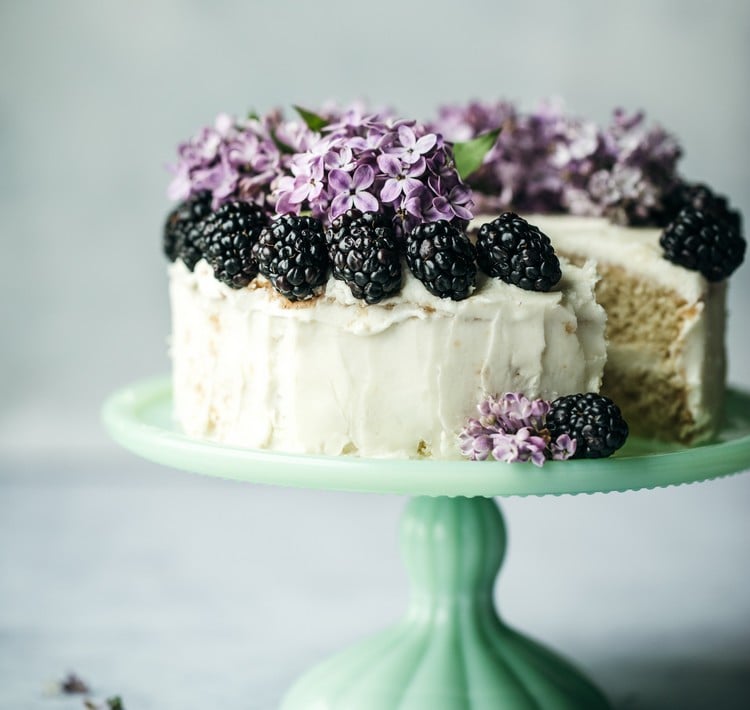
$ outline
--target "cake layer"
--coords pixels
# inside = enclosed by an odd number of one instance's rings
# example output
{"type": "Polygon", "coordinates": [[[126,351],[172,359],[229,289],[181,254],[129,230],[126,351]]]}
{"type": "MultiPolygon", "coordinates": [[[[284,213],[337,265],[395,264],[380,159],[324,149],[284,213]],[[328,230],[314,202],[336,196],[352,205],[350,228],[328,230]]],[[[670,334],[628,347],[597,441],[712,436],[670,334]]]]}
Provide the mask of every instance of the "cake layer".
{"type": "Polygon", "coordinates": [[[597,299],[607,311],[608,356],[602,390],[620,406],[633,433],[692,443],[712,438],[719,426],[725,386],[725,350],[724,341],[726,282],[710,283],[699,273],[678,266],[664,259],[659,241],[662,230],[653,228],[631,228],[614,225],[603,219],[558,215],[532,215],[527,219],[548,235],[556,250],[576,263],[594,260],[601,278],[596,287],[597,299]]]}
{"type": "Polygon", "coordinates": [[[369,307],[354,299],[344,283],[330,279],[321,297],[292,304],[278,294],[259,276],[246,289],[232,290],[216,280],[207,262],[200,261],[192,273],[179,260],[169,267],[173,326],[171,345],[176,417],[187,434],[237,445],[309,453],[404,457],[459,457],[456,436],[482,396],[509,391],[550,398],[569,393],[599,390],[605,358],[604,313],[593,297],[596,277],[593,265],[575,266],[563,260],[563,279],[550,293],[531,292],[482,276],[472,297],[458,302],[433,296],[407,272],[401,294],[369,307]]]}

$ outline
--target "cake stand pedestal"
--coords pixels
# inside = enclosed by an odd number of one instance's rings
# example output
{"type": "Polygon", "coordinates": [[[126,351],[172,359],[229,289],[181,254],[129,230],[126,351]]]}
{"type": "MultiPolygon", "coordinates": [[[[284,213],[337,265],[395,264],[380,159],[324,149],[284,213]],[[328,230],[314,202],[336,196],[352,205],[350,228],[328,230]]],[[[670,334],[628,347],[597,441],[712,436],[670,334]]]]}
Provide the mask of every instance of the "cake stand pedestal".
{"type": "Polygon", "coordinates": [[[717,442],[690,450],[633,438],[617,456],[604,460],[549,462],[541,469],[528,465],[461,461],[385,460],[297,455],[224,446],[183,436],[171,422],[171,391],[168,379],[145,381],[114,393],[104,406],[104,421],[111,435],[121,445],[150,460],[192,472],[258,483],[353,491],[411,495],[401,526],[401,548],[411,582],[411,599],[402,622],[319,664],[298,680],[285,696],[281,710],[400,710],[593,709],[610,707],[604,695],[567,660],[504,624],[493,607],[493,585],[505,551],[505,526],[494,496],[572,494],[631,490],[689,483],[735,473],[750,467],[750,394],[728,392],[725,426],[717,442]]]}

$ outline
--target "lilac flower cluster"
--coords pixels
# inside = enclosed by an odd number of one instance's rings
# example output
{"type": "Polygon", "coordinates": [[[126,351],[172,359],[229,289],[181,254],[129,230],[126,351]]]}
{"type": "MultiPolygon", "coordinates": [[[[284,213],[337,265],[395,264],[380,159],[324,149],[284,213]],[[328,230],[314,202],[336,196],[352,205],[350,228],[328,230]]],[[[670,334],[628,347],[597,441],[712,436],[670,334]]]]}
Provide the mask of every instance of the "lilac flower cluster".
{"type": "Polygon", "coordinates": [[[168,192],[170,199],[182,200],[207,191],[211,193],[213,209],[232,199],[252,202],[278,214],[308,212],[328,223],[352,207],[365,211],[377,211],[392,219],[398,231],[408,231],[421,222],[443,220],[465,223],[472,218],[472,191],[462,182],[455,168],[451,147],[441,136],[415,121],[397,120],[389,110],[369,114],[360,103],[341,108],[328,104],[317,117],[324,124],[314,130],[304,121],[285,120],[279,111],[240,120],[224,114],[218,116],[213,126],[203,128],[196,136],[178,146],[178,162],[170,167],[173,177],[168,192]]]}
{"type": "Polygon", "coordinates": [[[178,146],[178,162],[169,168],[173,176],[167,192],[171,200],[183,200],[206,191],[211,193],[213,210],[228,200],[241,200],[269,207],[270,184],[282,173],[290,158],[281,148],[291,151],[293,146],[306,147],[307,131],[298,130],[296,125],[284,124],[279,112],[272,112],[261,118],[251,117],[242,121],[221,113],[216,119],[214,125],[202,128],[196,136],[178,146]]]}
{"type": "Polygon", "coordinates": [[[568,212],[581,215],[604,216],[615,222],[634,224],[658,222],[664,199],[679,181],[676,166],[682,152],[675,139],[658,126],[648,127],[642,112],[630,115],[619,109],[615,111],[610,125],[603,130],[593,122],[566,115],[558,104],[545,103],[533,112],[523,113],[509,102],[492,103],[472,102],[464,106],[447,106],[440,108],[437,120],[430,125],[431,130],[439,131],[450,141],[466,140],[499,127],[503,129],[494,147],[487,155],[481,168],[466,180],[474,190],[478,210],[486,211],[517,210],[523,212],[568,212]]]}
{"type": "Polygon", "coordinates": [[[507,393],[499,397],[490,395],[478,405],[479,418],[470,418],[459,436],[459,444],[462,454],[472,460],[485,460],[491,456],[497,460],[510,463],[531,461],[534,465],[542,466],[547,459],[566,460],[573,456],[576,450],[576,441],[567,435],[561,435],[552,441],[545,423],[551,402],[541,399],[531,400],[519,393],[507,393]]]}
{"type": "Polygon", "coordinates": [[[274,181],[273,192],[277,213],[298,213],[304,210],[328,223],[351,208],[367,211],[377,211],[392,220],[398,232],[408,231],[422,222],[442,220],[465,223],[472,218],[471,190],[461,181],[455,168],[451,149],[441,136],[415,121],[395,120],[376,114],[370,116],[357,110],[343,112],[316,135],[307,148],[291,157],[288,173],[274,181]]]}

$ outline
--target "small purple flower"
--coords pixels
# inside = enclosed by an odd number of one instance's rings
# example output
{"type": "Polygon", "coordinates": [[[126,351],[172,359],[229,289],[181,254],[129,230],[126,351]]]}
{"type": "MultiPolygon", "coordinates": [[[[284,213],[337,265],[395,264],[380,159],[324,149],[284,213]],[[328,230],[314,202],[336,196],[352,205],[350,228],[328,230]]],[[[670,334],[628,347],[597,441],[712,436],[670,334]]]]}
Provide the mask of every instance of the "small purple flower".
{"type": "Polygon", "coordinates": [[[356,134],[374,124],[382,124],[395,118],[394,114],[390,109],[384,108],[373,110],[368,109],[365,103],[360,101],[356,101],[342,108],[331,102],[325,102],[319,115],[326,117],[330,122],[323,130],[327,132],[349,135],[356,134]]]}
{"type": "Polygon", "coordinates": [[[529,461],[536,466],[542,466],[547,459],[566,460],[575,454],[576,441],[567,435],[561,435],[552,443],[546,425],[546,417],[550,409],[550,402],[543,399],[530,399],[519,393],[510,392],[499,396],[488,396],[477,405],[479,419],[469,419],[459,436],[459,448],[462,454],[472,460],[486,460],[491,455],[495,460],[512,463],[529,461]]]}
{"type": "Polygon", "coordinates": [[[239,174],[235,167],[230,164],[225,155],[223,155],[219,164],[220,168],[214,172],[214,178],[212,182],[213,202],[214,209],[222,203],[230,198],[235,192],[239,176],[239,174]]]}
{"type": "Polygon", "coordinates": [[[413,217],[421,223],[427,220],[423,209],[421,196],[424,192],[424,188],[421,186],[412,191],[409,196],[405,195],[402,201],[401,208],[404,214],[413,217]]]}
{"type": "Polygon", "coordinates": [[[489,396],[478,405],[478,410],[483,421],[488,424],[498,424],[503,430],[513,433],[524,427],[539,429],[544,428],[544,421],[549,409],[549,403],[542,399],[531,400],[519,393],[510,392],[498,397],[489,396]]]}
{"type": "Polygon", "coordinates": [[[575,454],[577,441],[566,434],[561,434],[555,441],[550,443],[550,448],[553,460],[566,460],[570,458],[575,454]]]}
{"type": "Polygon", "coordinates": [[[370,166],[365,164],[358,167],[352,174],[339,169],[331,171],[328,177],[329,189],[336,194],[331,203],[330,210],[330,219],[334,219],[353,207],[363,212],[378,211],[378,201],[372,194],[366,191],[373,185],[375,175],[374,171],[370,166]]]}
{"type": "Polygon", "coordinates": [[[307,200],[311,201],[318,197],[323,189],[323,180],[324,166],[322,160],[316,160],[311,162],[306,166],[293,166],[292,171],[295,177],[289,200],[293,204],[299,204],[307,200]]]}
{"type": "Polygon", "coordinates": [[[400,125],[398,128],[398,137],[400,142],[400,146],[396,148],[394,153],[402,162],[410,165],[416,163],[423,156],[431,151],[436,144],[438,139],[437,135],[433,133],[428,133],[417,139],[414,130],[409,125],[400,125]]]}
{"type": "Polygon", "coordinates": [[[365,136],[354,136],[348,139],[347,145],[353,150],[360,153],[375,152],[380,150],[388,133],[381,126],[369,126],[365,136]]]}
{"type": "Polygon", "coordinates": [[[465,429],[459,436],[459,444],[462,454],[472,460],[486,460],[495,445],[493,441],[493,431],[485,427],[476,419],[469,419],[465,429]]]}
{"type": "Polygon", "coordinates": [[[388,177],[380,193],[380,197],[383,202],[390,203],[397,201],[402,194],[407,197],[416,190],[422,187],[423,183],[418,178],[424,173],[425,165],[424,159],[420,158],[413,164],[405,165],[395,156],[388,154],[383,154],[377,157],[377,164],[380,170],[388,177]]]}
{"type": "Polygon", "coordinates": [[[354,170],[356,165],[353,159],[352,147],[345,145],[338,150],[331,150],[324,156],[324,163],[327,170],[343,170],[348,172],[354,170]]]}
{"type": "Polygon", "coordinates": [[[518,453],[518,461],[530,461],[537,466],[542,466],[546,458],[545,454],[547,446],[546,439],[539,435],[530,427],[523,427],[517,431],[514,436],[518,453]]]}
{"type": "Polygon", "coordinates": [[[514,434],[509,434],[501,431],[496,433],[491,437],[493,442],[492,455],[495,460],[509,463],[513,463],[521,461],[519,454],[518,442],[514,434]]]}
{"type": "Polygon", "coordinates": [[[432,199],[430,207],[426,212],[427,218],[431,221],[445,220],[452,221],[455,219],[470,221],[473,216],[467,205],[472,205],[471,192],[465,185],[458,184],[453,187],[447,195],[439,194],[432,199]]]}
{"type": "Polygon", "coordinates": [[[300,205],[291,202],[291,195],[294,188],[295,178],[289,175],[285,175],[274,181],[274,193],[276,196],[276,210],[278,214],[286,214],[293,213],[298,214],[300,210],[300,205]]]}
{"type": "Polygon", "coordinates": [[[167,191],[167,195],[170,200],[177,201],[182,201],[188,198],[191,194],[191,180],[189,165],[183,161],[174,166],[167,166],[173,176],[169,184],[167,191]]]}
{"type": "Polygon", "coordinates": [[[528,427],[537,429],[543,427],[545,418],[551,407],[546,400],[540,399],[531,400],[519,393],[506,393],[500,400],[496,407],[496,415],[500,423],[505,427],[514,428],[528,427]]]}

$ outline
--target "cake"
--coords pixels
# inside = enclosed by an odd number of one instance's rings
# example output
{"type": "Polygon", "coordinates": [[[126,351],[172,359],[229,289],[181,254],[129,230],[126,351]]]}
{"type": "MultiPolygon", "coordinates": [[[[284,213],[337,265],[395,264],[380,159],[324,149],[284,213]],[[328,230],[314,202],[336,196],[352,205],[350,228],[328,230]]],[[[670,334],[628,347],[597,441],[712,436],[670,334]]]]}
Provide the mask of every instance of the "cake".
{"type": "MultiPolygon", "coordinates": [[[[535,461],[575,456],[576,445],[554,421],[561,438],[552,439],[541,412],[559,417],[585,402],[592,410],[578,414],[579,452],[607,456],[628,435],[614,400],[637,432],[683,442],[705,441],[718,428],[724,384],[723,330],[727,258],[732,271],[741,260],[745,241],[704,196],[698,213],[681,211],[697,195],[677,179],[673,167],[679,152],[662,134],[647,133],[640,182],[627,172],[631,192],[621,199],[599,199],[588,183],[622,183],[622,155],[586,124],[542,115],[533,120],[497,115],[471,104],[462,114],[444,110],[432,126],[353,109],[299,112],[302,120],[286,121],[277,113],[238,121],[223,115],[180,148],[169,194],[180,202],[165,224],[164,249],[170,259],[174,415],[185,433],[233,445],[301,453],[387,457],[457,457],[474,443],[500,440],[495,458],[535,461]],[[696,260],[681,235],[695,226],[722,244],[709,277],[672,262],[696,260]],[[613,422],[617,445],[601,447],[582,440],[582,419],[613,422]],[[504,421],[506,413],[515,421],[512,440],[484,425],[504,421]],[[485,122],[503,126],[502,143],[485,122]],[[587,137],[589,154],[577,142],[577,131],[587,137]],[[559,159],[562,144],[568,152],[568,163],[559,159]],[[682,201],[669,207],[679,186],[682,201]],[[469,420],[478,403],[483,417],[469,420]],[[506,211],[519,209],[528,219],[506,211]]],[[[637,122],[616,134],[623,141],[637,122]]]]}

